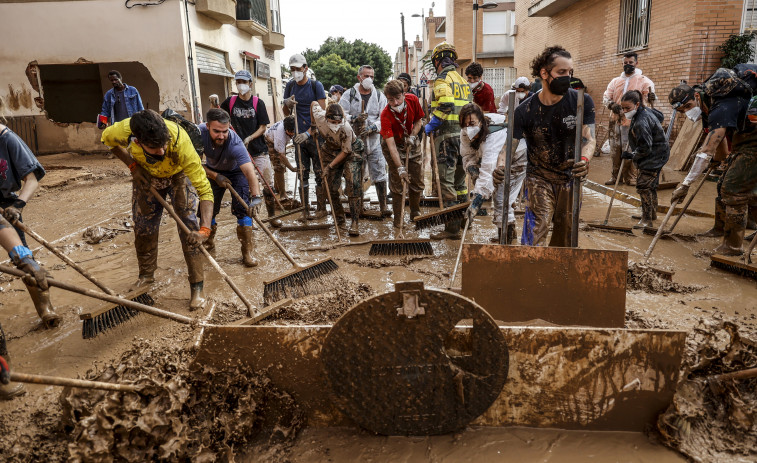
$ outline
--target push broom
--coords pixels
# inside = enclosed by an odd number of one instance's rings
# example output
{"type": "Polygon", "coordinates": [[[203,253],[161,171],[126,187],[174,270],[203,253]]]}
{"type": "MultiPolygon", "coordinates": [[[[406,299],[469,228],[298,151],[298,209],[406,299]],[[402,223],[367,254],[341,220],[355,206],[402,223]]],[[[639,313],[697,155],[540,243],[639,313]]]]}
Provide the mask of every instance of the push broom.
{"type": "MultiPolygon", "coordinates": [[[[291,255],[256,215],[252,214],[252,218],[293,266],[293,270],[273,280],[265,281],[263,295],[265,305],[271,304],[288,297],[298,298],[319,292],[323,292],[323,284],[316,281],[338,270],[338,265],[330,258],[323,259],[305,266],[298,264],[291,255]]],[[[239,194],[233,188],[227,187],[236,200],[242,204],[246,204],[239,194]]]]}
{"type": "MultiPolygon", "coordinates": [[[[105,313],[111,314],[108,319],[117,325],[129,320],[141,312],[120,304],[114,306],[108,305],[91,312],[81,314],[79,319],[83,320],[82,331],[82,335],[83,339],[88,339],[96,336],[89,321],[105,313]]],[[[13,225],[36,240],[52,253],[108,295],[116,297],[116,293],[67,256],[61,252],[50,243],[31,229],[21,221],[16,221],[13,225]]],[[[128,296],[129,300],[147,305],[153,305],[154,299],[147,293],[147,289],[143,289],[132,292],[128,296]]],[[[4,211],[0,207],[0,216],[4,211]]]]}
{"type": "MultiPolygon", "coordinates": [[[[400,239],[394,240],[388,240],[374,241],[369,250],[369,255],[373,256],[380,255],[384,256],[405,255],[433,255],[434,251],[430,239],[420,240],[422,239],[408,240],[404,239],[404,235],[403,231],[404,221],[405,200],[408,188],[406,182],[402,182],[403,186],[401,201],[400,216],[400,225],[398,235],[400,239]]],[[[409,146],[406,145],[405,171],[408,172],[410,152],[409,146]]]]}
{"type": "MultiPolygon", "coordinates": [[[[439,200],[440,210],[438,211],[418,216],[413,219],[417,230],[421,230],[444,224],[458,220],[462,220],[465,216],[465,212],[470,203],[467,202],[446,208],[443,207],[442,195],[439,176],[437,173],[436,178],[436,187],[439,200]]],[[[433,165],[432,168],[438,168],[435,144],[433,134],[430,138],[430,145],[433,165]]]]}

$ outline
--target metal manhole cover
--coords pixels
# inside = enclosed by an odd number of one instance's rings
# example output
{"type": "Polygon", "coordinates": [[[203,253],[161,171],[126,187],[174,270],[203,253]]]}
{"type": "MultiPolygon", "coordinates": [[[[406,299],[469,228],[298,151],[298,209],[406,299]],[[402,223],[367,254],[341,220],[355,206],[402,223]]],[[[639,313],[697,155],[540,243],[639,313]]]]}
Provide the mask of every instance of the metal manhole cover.
{"type": "Polygon", "coordinates": [[[448,291],[424,288],[422,282],[404,282],[395,284],[395,291],[364,300],[343,315],[331,329],[323,345],[321,357],[327,377],[340,408],[359,425],[374,432],[387,435],[428,435],[448,433],[463,427],[487,410],[500,393],[507,377],[509,360],[505,339],[494,320],[479,306],[469,299],[448,291]],[[456,325],[467,325],[467,328],[454,329],[456,325]]]}

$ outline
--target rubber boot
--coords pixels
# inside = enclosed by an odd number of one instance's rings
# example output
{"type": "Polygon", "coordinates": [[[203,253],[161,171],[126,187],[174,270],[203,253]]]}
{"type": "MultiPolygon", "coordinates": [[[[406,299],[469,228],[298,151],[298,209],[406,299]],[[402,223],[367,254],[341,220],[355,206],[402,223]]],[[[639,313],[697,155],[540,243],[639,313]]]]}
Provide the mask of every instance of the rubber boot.
{"type": "Polygon", "coordinates": [[[287,199],[287,195],[285,185],[285,177],[286,171],[281,170],[277,171],[274,171],[274,187],[276,191],[279,195],[279,198],[282,202],[287,199]]]}
{"type": "Polygon", "coordinates": [[[323,185],[318,185],[320,186],[316,186],[316,197],[317,205],[315,214],[313,219],[320,219],[326,217],[328,214],[326,207],[327,197],[323,185]]]}
{"type": "Polygon", "coordinates": [[[389,215],[387,208],[387,181],[377,182],[375,184],[379,205],[380,215],[382,218],[389,215]]]}
{"type": "Polygon", "coordinates": [[[252,253],[253,247],[253,231],[251,226],[238,225],[236,229],[237,236],[241,244],[241,250],[243,262],[246,267],[254,267],[258,265],[257,259],[253,257],[252,253]]]}
{"type": "Polygon", "coordinates": [[[723,241],[720,246],[714,249],[713,253],[728,256],[739,256],[743,253],[742,244],[745,232],[747,206],[739,206],[737,207],[726,207],[726,214],[723,241]]]}
{"type": "Polygon", "coordinates": [[[652,203],[651,216],[652,220],[657,220],[657,209],[659,205],[658,196],[658,194],[656,188],[652,190],[651,189],[652,199],[652,203]]]}
{"type": "Polygon", "coordinates": [[[506,244],[511,245],[516,241],[517,237],[516,232],[515,223],[508,223],[507,228],[506,244]]]}
{"type": "Polygon", "coordinates": [[[421,214],[420,210],[420,206],[421,192],[410,191],[409,194],[410,221],[414,220],[413,219],[421,214]]]}
{"type": "MultiPolygon", "coordinates": [[[[304,191],[301,191],[300,195],[302,204],[304,208],[305,212],[305,218],[308,220],[313,220],[314,217],[311,211],[309,199],[309,188],[304,188],[304,191]]],[[[297,220],[301,222],[304,220],[301,215],[297,220]]]]}
{"type": "MultiPolygon", "coordinates": [[[[275,216],[275,201],[273,196],[269,193],[270,194],[264,195],[265,204],[268,216],[269,219],[275,216]]],[[[282,225],[282,221],[279,219],[273,219],[269,221],[270,225],[275,228],[280,228],[282,225]]],[[[212,232],[210,236],[213,236],[212,232]]]]}
{"type": "Polygon", "coordinates": [[[200,281],[195,283],[190,283],[190,300],[189,307],[190,311],[193,311],[203,309],[206,307],[207,301],[204,294],[204,281],[200,281]]]}
{"type": "Polygon", "coordinates": [[[636,229],[641,229],[648,228],[653,226],[652,212],[653,206],[653,196],[650,190],[643,190],[639,192],[641,202],[642,214],[641,218],[637,224],[632,227],[636,229]]]}
{"type": "Polygon", "coordinates": [[[39,316],[46,328],[55,328],[60,324],[61,320],[60,316],[56,314],[50,302],[49,295],[49,290],[42,290],[35,286],[26,285],[27,289],[39,316]]]}
{"type": "MultiPolygon", "coordinates": [[[[25,394],[26,390],[22,383],[11,382],[6,385],[0,383],[0,400],[10,400],[18,396],[25,394]]],[[[9,368],[11,367],[11,361],[6,352],[3,357],[8,364],[9,368]]],[[[4,336],[1,331],[0,336],[4,336]]]]}
{"type": "Polygon", "coordinates": [[[363,201],[359,198],[350,198],[349,201],[351,221],[350,227],[348,231],[349,236],[356,237],[360,235],[359,230],[359,226],[360,204],[363,201]]]}
{"type": "MultiPolygon", "coordinates": [[[[446,223],[444,230],[435,234],[431,234],[429,238],[436,240],[448,239],[457,240],[461,239],[461,220],[456,220],[446,223]]],[[[445,207],[450,207],[456,204],[456,201],[445,202],[445,207]]]]}
{"type": "Polygon", "coordinates": [[[215,251],[215,244],[214,240],[217,230],[217,224],[213,224],[212,226],[211,224],[211,230],[210,234],[208,238],[203,244],[203,245],[207,251],[211,253],[215,251]]]}
{"type": "Polygon", "coordinates": [[[154,283],[154,273],[157,268],[158,246],[158,233],[149,235],[135,235],[135,247],[137,255],[139,274],[138,280],[135,286],[140,287],[154,283]]]}
{"type": "Polygon", "coordinates": [[[404,218],[402,212],[402,206],[401,195],[392,194],[393,223],[393,227],[399,229],[404,218]]]}
{"type": "Polygon", "coordinates": [[[724,232],[725,224],[725,206],[721,200],[716,199],[715,210],[715,220],[713,228],[703,233],[696,235],[699,237],[719,237],[723,236],[724,232]]]}

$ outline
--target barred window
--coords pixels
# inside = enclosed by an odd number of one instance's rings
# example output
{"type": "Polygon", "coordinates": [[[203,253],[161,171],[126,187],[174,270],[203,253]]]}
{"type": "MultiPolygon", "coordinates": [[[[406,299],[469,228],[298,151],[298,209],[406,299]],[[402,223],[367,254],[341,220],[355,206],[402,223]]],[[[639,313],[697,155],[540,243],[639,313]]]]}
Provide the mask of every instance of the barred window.
{"type": "Polygon", "coordinates": [[[619,27],[618,52],[620,53],[643,48],[648,47],[651,0],[621,0],[621,5],[619,27]]]}
{"type": "MultiPolygon", "coordinates": [[[[744,5],[744,9],[742,19],[741,32],[744,33],[757,32],[757,0],[745,0],[744,5]]],[[[751,45],[757,49],[757,36],[751,40],[751,45]]],[[[757,61],[757,56],[752,56],[752,62],[757,61]]]]}

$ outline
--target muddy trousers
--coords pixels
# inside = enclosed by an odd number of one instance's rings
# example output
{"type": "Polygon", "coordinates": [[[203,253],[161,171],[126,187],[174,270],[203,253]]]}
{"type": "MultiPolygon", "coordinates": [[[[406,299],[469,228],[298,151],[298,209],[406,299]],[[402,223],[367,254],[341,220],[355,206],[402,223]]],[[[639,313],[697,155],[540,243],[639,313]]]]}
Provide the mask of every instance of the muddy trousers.
{"type": "MultiPolygon", "coordinates": [[[[458,203],[458,198],[467,197],[468,192],[466,181],[466,174],[463,166],[463,162],[460,152],[460,136],[446,139],[440,142],[437,157],[437,171],[441,188],[441,192],[445,207],[449,207],[458,203]]],[[[445,231],[455,234],[459,232],[461,225],[461,220],[445,223],[445,231]]]]}
{"type": "Polygon", "coordinates": [[[609,130],[610,153],[612,160],[612,178],[616,179],[618,175],[621,175],[620,183],[630,184],[630,181],[636,177],[636,168],[632,162],[626,162],[623,166],[623,172],[620,172],[620,166],[622,161],[621,154],[627,144],[623,142],[623,139],[627,140],[629,127],[624,127],[619,123],[615,121],[611,116],[609,130]]]}
{"type": "MultiPolygon", "coordinates": [[[[344,174],[345,170],[350,169],[350,158],[328,170],[328,175],[325,179],[325,186],[329,189],[336,219],[338,224],[344,224],[346,219],[345,211],[339,195],[339,189],[341,185],[341,180],[344,174]]],[[[322,145],[321,148],[321,153],[323,157],[323,164],[325,166],[332,162],[339,153],[330,150],[322,145]]],[[[355,183],[362,189],[362,182],[353,182],[353,191],[354,193],[355,183]]],[[[362,172],[362,165],[361,163],[359,172],[362,172]]]]}
{"type": "MultiPolygon", "coordinates": [[[[132,210],[135,227],[135,245],[139,267],[139,276],[152,276],[157,268],[159,228],[163,211],[162,205],[151,195],[149,190],[135,185],[132,190],[132,210]]],[[[199,225],[196,213],[199,201],[198,195],[185,173],[181,172],[167,178],[151,178],[152,185],[163,198],[170,197],[172,205],[177,214],[190,231],[199,231],[199,225]]],[[[187,237],[179,228],[179,234],[184,256],[188,269],[188,277],[190,284],[204,281],[203,261],[204,258],[199,248],[191,248],[187,243],[187,237]]]]}
{"type": "Polygon", "coordinates": [[[658,204],[657,189],[659,182],[660,169],[650,170],[642,169],[638,169],[638,173],[636,181],[636,190],[639,195],[641,200],[642,220],[655,220],[657,216],[656,212],[658,204]]]}
{"type": "MultiPolygon", "coordinates": [[[[510,181],[510,191],[509,196],[510,206],[508,214],[508,224],[514,224],[516,219],[513,205],[517,200],[523,185],[526,175],[526,166],[521,166],[520,168],[511,170],[510,181]]],[[[497,188],[493,197],[493,222],[497,228],[501,228],[502,224],[502,216],[504,205],[504,190],[505,186],[503,181],[497,188]]]]}
{"type": "MultiPolygon", "coordinates": [[[[304,190],[305,197],[301,198],[303,205],[309,206],[308,200],[309,198],[309,180],[311,169],[313,170],[316,184],[316,191],[319,192],[322,188],[322,178],[321,167],[318,156],[318,151],[312,135],[307,141],[300,144],[300,149],[301,159],[295,154],[296,165],[299,173],[300,162],[302,165],[302,174],[300,180],[304,190]]],[[[320,140],[321,147],[323,147],[323,140],[320,140]]]]}
{"type": "Polygon", "coordinates": [[[553,225],[552,235],[548,245],[552,247],[567,247],[571,246],[572,210],[572,180],[565,183],[552,183],[539,177],[527,175],[525,181],[525,192],[526,206],[521,243],[526,245],[541,246],[546,246],[550,223],[553,225]]]}
{"type": "MultiPolygon", "coordinates": [[[[18,199],[14,198],[8,198],[0,197],[0,207],[5,208],[13,206],[15,201],[18,199]]],[[[27,241],[25,239],[25,235],[23,231],[16,227],[14,228],[20,239],[25,247],[28,247],[27,241]]],[[[20,221],[23,222],[23,218],[21,218],[20,221]]]]}
{"type": "Polygon", "coordinates": [[[280,156],[286,156],[285,153],[278,153],[275,149],[274,144],[267,139],[265,139],[273,172],[273,183],[269,182],[269,184],[279,196],[280,198],[284,198],[287,196],[286,189],[286,167],[280,156]]]}
{"type": "MultiPolygon", "coordinates": [[[[244,204],[238,202],[236,198],[232,195],[231,202],[231,212],[237,219],[239,225],[251,225],[252,223],[247,214],[247,210],[249,206],[250,198],[249,185],[247,179],[239,168],[233,171],[218,171],[218,173],[226,177],[232,183],[232,187],[237,193],[244,200],[244,204]]],[[[212,225],[216,224],[215,218],[220,211],[224,197],[227,192],[227,189],[217,184],[214,179],[209,179],[214,198],[212,225]]]]}
{"type": "Polygon", "coordinates": [[[725,218],[723,244],[734,249],[740,249],[742,243],[747,222],[747,213],[751,214],[753,219],[757,219],[757,153],[736,151],[728,157],[726,168],[719,182],[720,189],[725,210],[725,218]]]}

